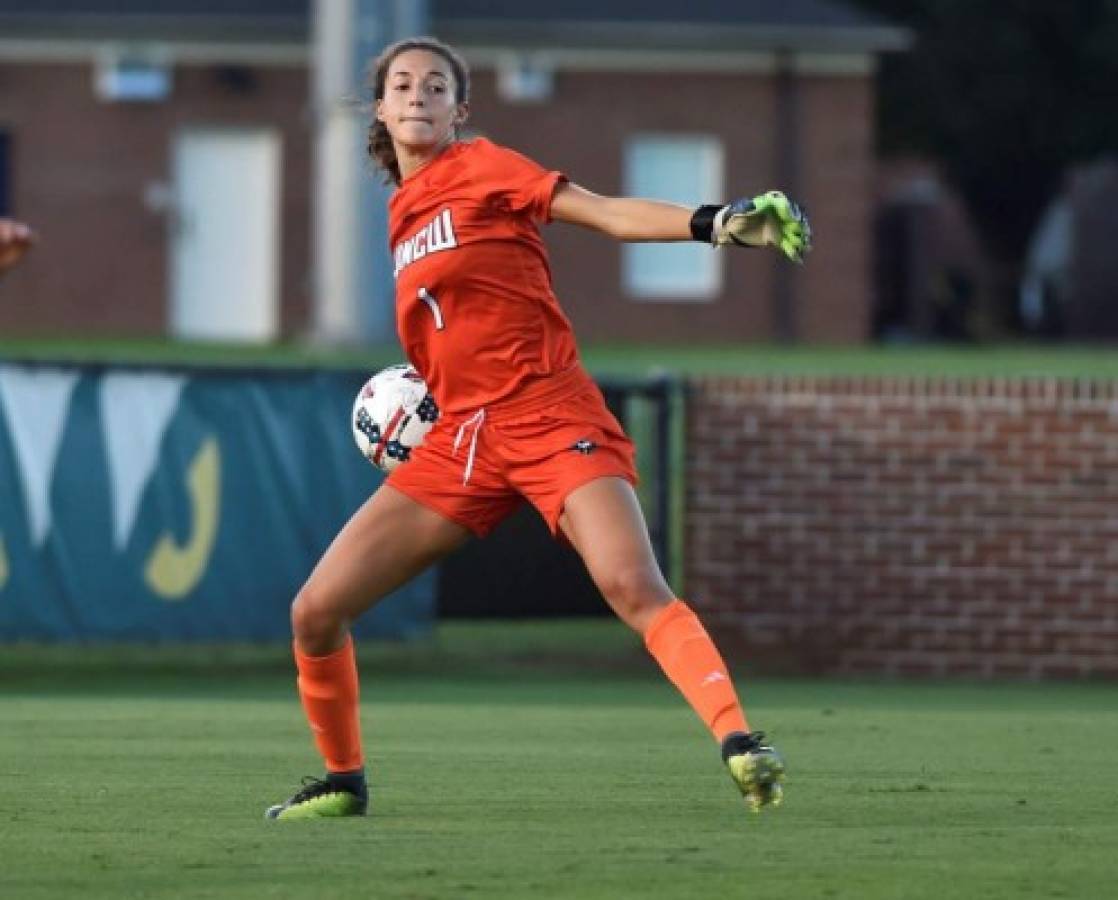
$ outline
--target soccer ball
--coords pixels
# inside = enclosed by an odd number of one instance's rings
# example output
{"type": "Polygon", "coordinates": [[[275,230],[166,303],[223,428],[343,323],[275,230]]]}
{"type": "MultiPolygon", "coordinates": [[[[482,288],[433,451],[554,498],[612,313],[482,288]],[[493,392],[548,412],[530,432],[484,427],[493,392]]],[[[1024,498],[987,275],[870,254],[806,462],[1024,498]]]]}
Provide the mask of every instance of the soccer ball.
{"type": "Polygon", "coordinates": [[[368,461],[387,473],[409,459],[411,452],[422,443],[424,437],[438,419],[439,411],[423,379],[411,365],[401,364],[387,367],[371,377],[359,391],[354,403],[351,419],[352,433],[359,449],[368,461]]]}

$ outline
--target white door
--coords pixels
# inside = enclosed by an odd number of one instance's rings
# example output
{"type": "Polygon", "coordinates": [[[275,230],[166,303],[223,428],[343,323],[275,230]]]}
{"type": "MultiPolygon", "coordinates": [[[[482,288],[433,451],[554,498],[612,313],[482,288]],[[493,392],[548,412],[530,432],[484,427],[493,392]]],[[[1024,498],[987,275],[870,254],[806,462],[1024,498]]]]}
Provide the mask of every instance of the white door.
{"type": "Polygon", "coordinates": [[[174,150],[174,213],[171,234],[171,327],[173,336],[181,339],[262,342],[275,339],[279,327],[277,310],[280,162],[279,136],[270,129],[201,128],[184,130],[177,135],[174,150]]]}

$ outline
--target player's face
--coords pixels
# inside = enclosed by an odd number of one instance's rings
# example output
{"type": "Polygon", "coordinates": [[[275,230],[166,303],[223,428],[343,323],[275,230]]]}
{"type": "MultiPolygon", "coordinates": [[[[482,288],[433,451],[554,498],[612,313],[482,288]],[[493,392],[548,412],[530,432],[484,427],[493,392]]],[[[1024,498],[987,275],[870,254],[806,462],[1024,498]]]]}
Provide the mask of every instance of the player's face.
{"type": "Polygon", "coordinates": [[[400,53],[390,64],[386,78],[384,98],[377,102],[377,116],[385,124],[394,143],[416,150],[440,146],[451,138],[454,127],[465,120],[467,105],[455,103],[456,86],[450,65],[441,55],[424,50],[415,49],[400,53]]]}

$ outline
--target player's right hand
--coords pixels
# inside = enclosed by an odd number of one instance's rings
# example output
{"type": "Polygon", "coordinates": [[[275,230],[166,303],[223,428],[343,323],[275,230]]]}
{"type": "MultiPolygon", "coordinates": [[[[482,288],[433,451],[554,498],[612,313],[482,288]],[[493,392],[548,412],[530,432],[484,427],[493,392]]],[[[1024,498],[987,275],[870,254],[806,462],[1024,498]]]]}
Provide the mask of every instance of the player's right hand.
{"type": "Polygon", "coordinates": [[[35,236],[31,229],[23,223],[10,219],[0,218],[0,273],[13,266],[21,259],[34,242],[35,236]]]}
{"type": "Polygon", "coordinates": [[[811,250],[812,230],[805,210],[779,191],[769,191],[750,199],[742,198],[722,208],[714,217],[712,241],[716,246],[732,245],[757,247],[770,246],[778,248],[787,258],[798,264],[802,264],[806,253],[811,250]]]}

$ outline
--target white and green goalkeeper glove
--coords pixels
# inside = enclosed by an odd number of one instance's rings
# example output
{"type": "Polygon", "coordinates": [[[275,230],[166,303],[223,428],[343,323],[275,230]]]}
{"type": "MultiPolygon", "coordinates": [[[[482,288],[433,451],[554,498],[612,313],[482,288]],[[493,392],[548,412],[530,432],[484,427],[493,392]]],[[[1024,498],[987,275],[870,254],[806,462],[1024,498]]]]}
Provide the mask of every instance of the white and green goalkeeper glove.
{"type": "Polygon", "coordinates": [[[805,210],[778,191],[770,191],[750,199],[742,198],[724,206],[703,206],[696,210],[691,221],[692,234],[696,240],[712,243],[716,247],[730,245],[756,247],[774,246],[794,263],[802,264],[806,253],[811,250],[812,230],[805,210]]]}

